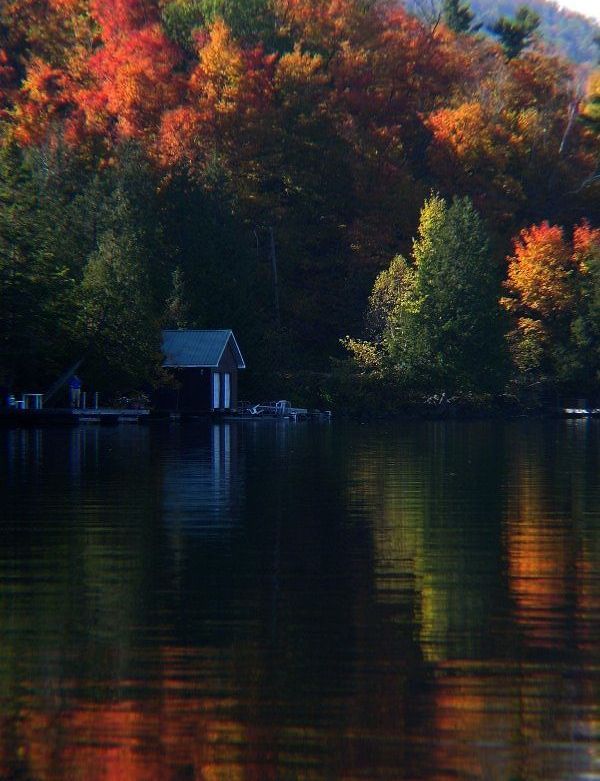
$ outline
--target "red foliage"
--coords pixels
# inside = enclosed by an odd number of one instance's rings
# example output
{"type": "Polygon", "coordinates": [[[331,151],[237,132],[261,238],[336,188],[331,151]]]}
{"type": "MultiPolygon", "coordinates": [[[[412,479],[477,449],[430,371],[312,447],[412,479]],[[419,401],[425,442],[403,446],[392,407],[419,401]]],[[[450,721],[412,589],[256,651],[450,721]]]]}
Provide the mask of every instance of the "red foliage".
{"type": "Polygon", "coordinates": [[[579,265],[568,243],[565,239],[562,228],[545,221],[539,225],[534,225],[521,231],[515,242],[514,256],[509,258],[508,278],[506,285],[519,307],[523,308],[528,312],[545,319],[562,315],[570,311],[575,303],[575,275],[579,269],[579,265]]]}
{"type": "Polygon", "coordinates": [[[34,60],[30,65],[26,79],[21,90],[21,98],[15,112],[16,123],[15,136],[18,141],[25,145],[42,141],[46,132],[51,124],[66,115],[72,99],[72,83],[67,73],[52,67],[42,60],[34,60]]]}
{"type": "Polygon", "coordinates": [[[92,130],[114,131],[116,137],[143,137],[157,131],[162,113],[177,105],[181,92],[181,77],[175,72],[181,56],[177,47],[169,41],[158,25],[152,25],[131,32],[126,36],[112,40],[89,58],[88,67],[91,84],[77,93],[78,104],[85,117],[87,126],[92,130]]]}
{"type": "Polygon", "coordinates": [[[275,56],[265,54],[262,48],[244,49],[232,38],[226,25],[219,19],[206,36],[200,38],[199,62],[187,81],[186,104],[165,113],[162,119],[158,148],[158,157],[164,163],[171,164],[183,162],[190,164],[203,158],[207,146],[228,147],[233,155],[241,125],[245,128],[246,146],[252,135],[254,125],[264,112],[272,98],[275,56]]]}
{"type": "Polygon", "coordinates": [[[90,0],[91,12],[101,27],[103,40],[108,41],[115,38],[125,37],[134,31],[144,26],[155,23],[158,18],[158,10],[155,2],[151,0],[90,0]]]}
{"type": "Polygon", "coordinates": [[[600,228],[592,228],[585,219],[581,224],[574,229],[573,238],[574,258],[583,266],[585,266],[590,256],[595,255],[600,259],[600,228]]]}

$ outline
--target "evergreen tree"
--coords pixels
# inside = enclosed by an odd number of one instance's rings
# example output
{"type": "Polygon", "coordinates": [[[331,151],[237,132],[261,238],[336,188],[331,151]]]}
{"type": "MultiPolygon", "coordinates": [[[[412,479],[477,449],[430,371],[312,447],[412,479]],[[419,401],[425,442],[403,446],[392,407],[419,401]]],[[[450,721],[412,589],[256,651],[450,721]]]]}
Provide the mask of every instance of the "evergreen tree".
{"type": "Polygon", "coordinates": [[[171,0],[162,8],[162,22],[169,37],[189,52],[195,52],[197,45],[193,33],[210,25],[218,18],[223,19],[235,38],[251,43],[272,44],[275,34],[275,18],[271,2],[267,0],[171,0]]]}
{"type": "Polygon", "coordinates": [[[0,153],[0,384],[15,389],[44,390],[59,370],[73,340],[73,310],[75,298],[75,284],[60,246],[66,236],[56,218],[60,193],[50,196],[46,193],[34,155],[21,152],[13,146],[7,146],[0,153]]]}
{"type": "Polygon", "coordinates": [[[514,20],[502,15],[491,28],[492,32],[498,36],[507,59],[511,60],[519,56],[523,50],[532,43],[534,34],[540,25],[540,16],[526,6],[521,6],[517,11],[514,20]]]}
{"type": "Polygon", "coordinates": [[[81,327],[89,347],[89,355],[86,361],[86,373],[89,384],[100,390],[140,388],[140,384],[152,382],[156,376],[159,363],[160,338],[157,318],[152,303],[151,289],[146,266],[144,241],[132,218],[126,198],[120,189],[113,194],[114,227],[106,229],[99,238],[97,249],[89,259],[82,283],[81,327]]]}
{"type": "Polygon", "coordinates": [[[469,3],[462,3],[461,0],[443,0],[442,11],[442,18],[447,27],[457,34],[475,32],[480,29],[481,24],[473,25],[474,13],[471,11],[469,3]]]}
{"type": "Polygon", "coordinates": [[[468,198],[455,199],[450,206],[436,195],[426,202],[421,213],[418,236],[413,245],[414,276],[404,291],[399,305],[392,315],[389,328],[388,351],[407,382],[412,382],[425,388],[448,391],[497,391],[501,386],[504,357],[501,314],[499,304],[499,278],[491,258],[489,241],[484,224],[468,198]]]}

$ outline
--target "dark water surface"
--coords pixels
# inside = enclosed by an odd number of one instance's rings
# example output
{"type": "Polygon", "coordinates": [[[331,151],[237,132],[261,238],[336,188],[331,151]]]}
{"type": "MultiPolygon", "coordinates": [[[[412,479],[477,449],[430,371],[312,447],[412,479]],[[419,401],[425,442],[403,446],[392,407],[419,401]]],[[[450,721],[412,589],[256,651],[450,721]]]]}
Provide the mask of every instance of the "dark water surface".
{"type": "Polygon", "coordinates": [[[21,781],[169,781],[349,779],[497,779],[517,781],[600,778],[600,425],[592,421],[550,422],[413,423],[394,426],[247,424],[155,429],[132,427],[0,431],[0,778],[21,781]]]}

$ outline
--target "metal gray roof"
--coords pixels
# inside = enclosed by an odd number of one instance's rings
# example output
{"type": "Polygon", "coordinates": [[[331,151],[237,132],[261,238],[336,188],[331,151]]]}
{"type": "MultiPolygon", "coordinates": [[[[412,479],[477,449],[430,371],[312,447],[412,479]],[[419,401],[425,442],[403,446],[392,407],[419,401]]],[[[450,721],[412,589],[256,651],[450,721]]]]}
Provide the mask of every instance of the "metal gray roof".
{"type": "Polygon", "coordinates": [[[162,330],[162,352],[166,356],[162,366],[171,368],[198,367],[217,367],[226,348],[229,344],[237,362],[238,368],[245,368],[244,361],[232,331],[228,330],[162,330]]]}

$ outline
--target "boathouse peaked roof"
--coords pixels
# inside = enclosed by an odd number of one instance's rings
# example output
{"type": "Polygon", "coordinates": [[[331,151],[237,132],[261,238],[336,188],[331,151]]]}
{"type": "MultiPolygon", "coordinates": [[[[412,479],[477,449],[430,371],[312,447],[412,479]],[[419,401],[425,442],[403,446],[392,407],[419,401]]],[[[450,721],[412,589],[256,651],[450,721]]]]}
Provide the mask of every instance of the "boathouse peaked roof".
{"type": "Polygon", "coordinates": [[[169,368],[217,368],[226,349],[229,345],[239,370],[246,367],[240,350],[234,335],[230,329],[224,330],[162,330],[162,351],[165,357],[163,366],[169,368]]]}

